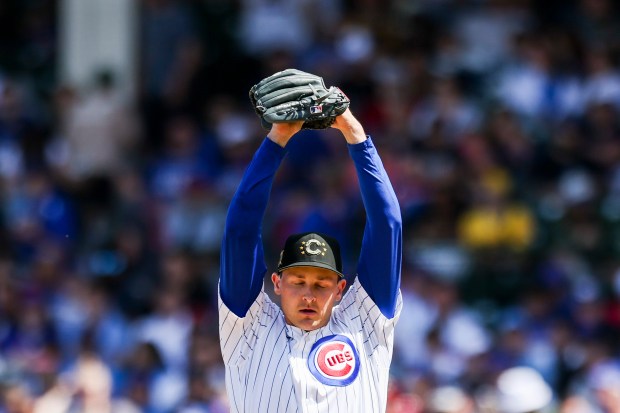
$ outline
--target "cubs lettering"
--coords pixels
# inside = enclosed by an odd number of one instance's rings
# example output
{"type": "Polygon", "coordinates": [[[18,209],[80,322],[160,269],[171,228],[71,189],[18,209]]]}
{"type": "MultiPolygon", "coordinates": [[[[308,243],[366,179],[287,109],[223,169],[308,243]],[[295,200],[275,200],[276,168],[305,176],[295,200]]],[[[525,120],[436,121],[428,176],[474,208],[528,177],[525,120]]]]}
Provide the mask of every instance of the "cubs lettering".
{"type": "Polygon", "coordinates": [[[322,338],[314,344],[309,355],[308,364],[309,368],[312,373],[321,383],[336,386],[345,386],[353,382],[357,376],[359,369],[359,357],[353,344],[348,337],[341,335],[333,335],[322,338]]]}

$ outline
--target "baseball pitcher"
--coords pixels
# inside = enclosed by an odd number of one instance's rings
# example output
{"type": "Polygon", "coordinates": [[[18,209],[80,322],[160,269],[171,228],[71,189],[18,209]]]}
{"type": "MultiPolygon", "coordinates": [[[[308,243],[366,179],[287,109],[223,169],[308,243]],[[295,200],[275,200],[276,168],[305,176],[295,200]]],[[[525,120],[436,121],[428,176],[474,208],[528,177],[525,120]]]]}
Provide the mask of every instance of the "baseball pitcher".
{"type": "Polygon", "coordinates": [[[371,139],[349,109],[349,99],[337,88],[326,88],[321,77],[289,68],[264,79],[250,90],[250,98],[268,134],[251,161],[229,207],[222,247],[219,292],[220,344],[226,368],[226,384],[232,412],[288,412],[337,413],[384,412],[386,408],[389,371],[392,356],[394,328],[401,310],[400,283],[402,228],[399,206],[391,184],[371,139]],[[356,169],[367,217],[356,277],[346,292],[338,241],[324,233],[307,233],[291,235],[285,242],[277,268],[271,275],[274,291],[281,301],[279,306],[270,300],[263,283],[266,272],[261,235],[261,227],[275,173],[286,154],[286,145],[293,135],[303,128],[323,129],[328,127],[336,128],[343,134],[356,169]]]}

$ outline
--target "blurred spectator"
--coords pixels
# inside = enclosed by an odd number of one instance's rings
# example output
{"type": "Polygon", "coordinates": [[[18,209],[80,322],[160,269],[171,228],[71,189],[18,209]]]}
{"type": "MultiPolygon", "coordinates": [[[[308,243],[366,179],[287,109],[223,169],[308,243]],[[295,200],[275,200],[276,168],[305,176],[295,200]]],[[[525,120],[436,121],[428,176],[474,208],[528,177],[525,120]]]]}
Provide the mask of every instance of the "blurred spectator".
{"type": "Polygon", "coordinates": [[[608,103],[620,110],[620,74],[617,69],[613,66],[610,51],[604,48],[598,49],[589,49],[586,58],[588,73],[584,87],[584,97],[586,106],[608,103]]]}
{"type": "Polygon", "coordinates": [[[168,249],[187,248],[199,252],[217,253],[223,234],[223,223],[226,212],[225,206],[219,200],[212,185],[206,182],[197,181],[189,185],[183,197],[176,201],[167,212],[162,230],[163,243],[168,249]]]}
{"type": "Polygon", "coordinates": [[[470,359],[489,350],[491,338],[477,315],[459,303],[457,286],[455,282],[436,279],[410,279],[403,284],[403,310],[412,321],[395,334],[395,358],[404,369],[401,373],[406,377],[418,375],[422,372],[438,384],[450,384],[463,375],[470,359]]]}
{"type": "Polygon", "coordinates": [[[253,149],[259,142],[258,137],[262,136],[263,130],[254,114],[243,111],[236,100],[229,96],[219,95],[212,98],[207,113],[209,136],[206,144],[212,146],[205,149],[205,155],[210,155],[205,166],[217,176],[216,184],[220,192],[228,199],[232,196],[238,182],[241,178],[245,166],[253,154],[253,149]],[[223,163],[218,164],[219,160],[223,163]]]}
{"type": "Polygon", "coordinates": [[[580,397],[576,396],[571,396],[564,400],[559,408],[559,413],[598,413],[596,408],[594,407],[584,399],[580,397]]]}
{"type": "Polygon", "coordinates": [[[163,364],[168,369],[184,372],[187,368],[189,342],[192,324],[192,319],[185,302],[185,295],[183,290],[164,285],[162,289],[154,295],[155,305],[154,312],[137,321],[134,332],[136,342],[152,342],[161,354],[163,364]]]}
{"type": "Polygon", "coordinates": [[[15,252],[19,260],[32,258],[37,246],[47,240],[69,247],[73,244],[78,231],[75,206],[70,198],[64,193],[58,189],[46,170],[39,168],[29,171],[17,181],[18,185],[6,190],[2,214],[14,242],[15,252]]]}
{"type": "Polygon", "coordinates": [[[618,24],[619,20],[617,11],[618,5],[611,0],[581,0],[577,2],[578,6],[577,15],[579,16],[574,22],[579,30],[581,37],[586,41],[589,46],[593,46],[596,44],[611,44],[617,47],[620,41],[620,32],[618,24]]]}
{"type": "Polygon", "coordinates": [[[134,339],[137,344],[144,343],[151,343],[156,349],[161,358],[161,369],[147,386],[148,391],[147,402],[151,413],[165,413],[175,408],[182,402],[188,391],[187,385],[188,351],[191,337],[192,317],[186,305],[184,292],[178,288],[172,289],[165,285],[154,294],[155,303],[154,312],[137,321],[134,330],[134,339]]]}
{"type": "Polygon", "coordinates": [[[165,369],[161,357],[160,353],[152,343],[145,342],[143,343],[136,343],[132,350],[119,366],[119,372],[116,379],[118,388],[117,392],[124,395],[143,410],[148,412],[155,396],[152,394],[156,385],[161,379],[165,373],[165,369]]]}
{"type": "Polygon", "coordinates": [[[567,349],[567,336],[574,333],[569,327],[563,324],[560,318],[557,304],[554,300],[551,292],[540,288],[532,287],[523,292],[517,306],[505,311],[505,318],[498,323],[497,344],[490,353],[494,371],[521,365],[533,368],[549,383],[559,388],[563,387],[561,374],[568,374],[569,370],[578,368],[575,360],[569,359],[570,354],[566,353],[567,349]]]}
{"type": "Polygon", "coordinates": [[[36,167],[40,166],[44,156],[44,148],[47,141],[46,127],[39,112],[38,102],[35,97],[32,89],[32,85],[17,78],[7,77],[2,78],[0,69],[0,153],[3,157],[3,166],[0,170],[5,178],[13,178],[18,174],[23,172],[23,168],[36,167]]]}
{"type": "Polygon", "coordinates": [[[495,398],[497,411],[499,413],[532,413],[541,412],[552,403],[553,396],[551,388],[537,372],[533,369],[525,367],[515,367],[503,371],[497,378],[495,398]]]}
{"type": "Polygon", "coordinates": [[[471,5],[464,7],[456,15],[456,20],[453,24],[455,34],[455,38],[459,39],[461,52],[460,57],[463,69],[476,73],[485,74],[494,70],[511,57],[510,42],[515,34],[522,32],[532,24],[530,16],[526,8],[526,3],[521,1],[491,0],[483,7],[478,7],[471,5]]]}
{"type": "Polygon", "coordinates": [[[521,193],[526,189],[522,187],[526,181],[530,179],[531,173],[530,169],[533,165],[535,161],[535,146],[533,140],[527,133],[524,127],[519,121],[515,114],[506,110],[497,110],[489,114],[489,119],[486,127],[486,131],[491,149],[499,163],[505,167],[514,179],[512,190],[521,193]]]}
{"type": "Polygon", "coordinates": [[[388,399],[386,413],[421,413],[424,409],[424,403],[420,397],[413,394],[409,393],[399,385],[399,383],[394,380],[390,382],[388,390],[388,399]]]}
{"type": "Polygon", "coordinates": [[[34,401],[32,396],[26,388],[20,384],[14,383],[16,384],[6,384],[2,390],[2,403],[0,408],[0,412],[5,413],[33,413],[33,407],[34,401]]]}
{"type": "Polygon", "coordinates": [[[530,247],[534,239],[535,223],[533,215],[526,206],[510,200],[509,196],[510,186],[509,177],[504,170],[498,169],[485,172],[485,175],[480,177],[480,181],[473,184],[472,206],[462,215],[459,221],[459,239],[466,246],[473,249],[502,248],[517,251],[522,251],[530,247]]]}
{"type": "Polygon", "coordinates": [[[43,386],[44,388],[46,375],[51,374],[58,370],[61,364],[58,355],[58,332],[45,311],[43,304],[34,297],[30,297],[21,307],[19,312],[14,315],[14,319],[9,323],[9,328],[0,344],[0,348],[12,367],[24,372],[32,388],[39,392],[43,386]]]}
{"type": "Polygon", "coordinates": [[[531,121],[561,119],[577,113],[581,108],[582,93],[577,76],[573,74],[557,76],[554,71],[554,62],[549,49],[549,40],[540,33],[525,32],[514,37],[516,52],[513,60],[503,67],[496,76],[496,83],[493,87],[493,94],[502,105],[531,121]]]}
{"type": "Polygon", "coordinates": [[[204,377],[198,376],[192,376],[188,385],[189,389],[189,393],[187,397],[187,401],[175,412],[180,413],[223,413],[229,411],[229,406],[221,400],[215,399],[210,390],[204,377]]]}
{"type": "Polygon", "coordinates": [[[456,79],[452,78],[437,79],[433,82],[434,90],[430,95],[429,99],[416,106],[412,112],[409,121],[409,133],[417,140],[430,139],[435,134],[439,134],[444,141],[453,144],[459,140],[465,135],[477,131],[480,126],[481,115],[477,107],[463,96],[456,79]]]}
{"type": "Polygon", "coordinates": [[[118,89],[115,83],[114,74],[108,71],[101,71],[96,76],[92,89],[84,91],[83,96],[67,96],[66,99],[73,99],[69,103],[61,102],[69,108],[63,108],[62,114],[65,118],[61,119],[66,147],[66,159],[55,159],[69,180],[79,184],[93,177],[109,177],[117,170],[132,161],[133,153],[140,138],[138,126],[138,120],[134,109],[118,89]]]}
{"type": "Polygon", "coordinates": [[[397,365],[407,370],[401,373],[406,375],[408,370],[414,376],[419,369],[424,369],[427,361],[425,338],[432,327],[437,317],[438,309],[430,297],[431,281],[420,275],[412,275],[404,272],[402,282],[403,318],[411,321],[403,324],[395,333],[394,357],[397,365]]]}
{"type": "Polygon", "coordinates": [[[429,402],[429,413],[473,413],[475,408],[472,398],[467,395],[462,389],[454,386],[437,387],[431,394],[429,402]]]}
{"type": "Polygon", "coordinates": [[[438,307],[438,316],[434,327],[438,333],[438,337],[443,347],[453,352],[459,357],[465,359],[486,352],[491,344],[489,335],[477,314],[469,309],[460,301],[458,287],[456,283],[449,281],[435,280],[431,289],[432,299],[438,307]]]}
{"type": "Polygon", "coordinates": [[[70,370],[65,378],[37,399],[34,405],[33,413],[62,413],[66,412],[93,413],[139,413],[140,411],[134,404],[125,399],[112,397],[112,377],[109,368],[95,356],[85,353],[78,360],[74,368],[70,370]]]}
{"type": "MultiPolygon", "coordinates": [[[[313,34],[314,24],[322,22],[314,12],[316,4],[303,0],[284,1],[280,0],[242,0],[242,8],[240,19],[241,44],[245,47],[246,51],[252,54],[267,54],[281,50],[296,52],[301,52],[310,45],[314,38],[313,34]],[[317,18],[316,22],[313,17],[317,18]]],[[[330,2],[320,2],[323,10],[330,7],[330,2]]]]}
{"type": "Polygon", "coordinates": [[[149,192],[154,195],[155,199],[165,204],[181,197],[191,184],[198,181],[209,179],[209,166],[204,161],[204,146],[196,122],[187,116],[180,115],[167,121],[165,129],[165,145],[162,150],[154,159],[149,169],[149,192]]]}
{"type": "Polygon", "coordinates": [[[187,299],[187,303],[191,311],[196,322],[205,321],[203,317],[209,317],[209,310],[214,308],[213,304],[208,302],[214,294],[211,288],[218,288],[213,285],[214,280],[210,276],[215,269],[202,267],[203,262],[208,266],[213,264],[211,260],[220,258],[211,256],[206,252],[196,252],[186,249],[171,249],[165,256],[161,258],[161,283],[170,289],[177,290],[183,293],[187,299]]]}
{"type": "Polygon", "coordinates": [[[620,366],[618,362],[607,362],[594,366],[590,372],[588,379],[589,385],[594,393],[594,401],[601,405],[605,412],[614,413],[620,412],[620,366]]]}

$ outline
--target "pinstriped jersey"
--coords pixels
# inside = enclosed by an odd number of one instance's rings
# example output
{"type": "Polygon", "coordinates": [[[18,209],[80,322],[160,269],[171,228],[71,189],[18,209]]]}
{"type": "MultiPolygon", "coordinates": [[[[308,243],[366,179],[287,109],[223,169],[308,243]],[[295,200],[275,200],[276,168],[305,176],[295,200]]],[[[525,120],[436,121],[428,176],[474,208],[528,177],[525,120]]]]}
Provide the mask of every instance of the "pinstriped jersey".
{"type": "Polygon", "coordinates": [[[366,213],[366,222],[358,263],[356,279],[344,295],[339,305],[334,307],[328,325],[309,333],[287,324],[280,307],[270,300],[264,289],[265,262],[261,234],[261,224],[275,175],[287,150],[266,138],[255,154],[230,204],[222,243],[219,294],[220,337],[222,353],[226,366],[226,384],[232,412],[256,413],[287,412],[333,413],[348,412],[382,412],[386,409],[389,368],[392,355],[394,328],[400,313],[402,302],[399,288],[402,257],[402,221],[397,199],[372,139],[368,137],[364,142],[348,145],[349,152],[355,166],[366,213]]]}
{"type": "Polygon", "coordinates": [[[399,291],[394,318],[389,319],[384,316],[357,279],[356,279],[332,313],[327,325],[319,329],[307,332],[286,323],[280,307],[271,301],[268,295],[262,290],[243,318],[238,317],[219,299],[220,337],[221,348],[226,368],[226,385],[232,412],[301,413],[384,412],[386,408],[389,371],[392,356],[394,329],[402,308],[402,300],[399,291]]]}

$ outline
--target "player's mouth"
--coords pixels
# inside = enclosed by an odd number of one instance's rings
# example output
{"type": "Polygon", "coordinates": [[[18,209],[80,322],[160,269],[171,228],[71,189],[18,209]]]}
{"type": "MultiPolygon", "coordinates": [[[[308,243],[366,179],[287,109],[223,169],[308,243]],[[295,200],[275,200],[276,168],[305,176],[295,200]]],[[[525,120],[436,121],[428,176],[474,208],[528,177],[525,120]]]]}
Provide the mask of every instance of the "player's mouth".
{"type": "Polygon", "coordinates": [[[309,308],[303,308],[299,310],[299,312],[305,315],[314,315],[318,313],[316,310],[309,308]]]}

